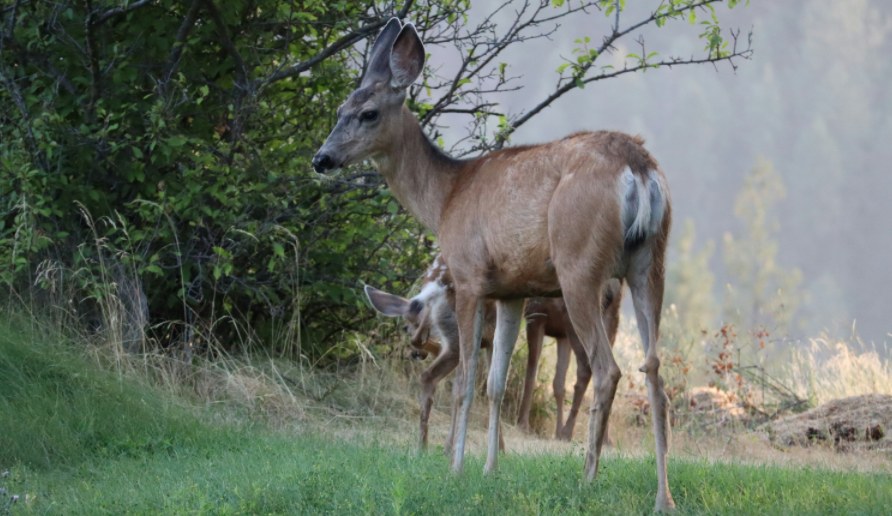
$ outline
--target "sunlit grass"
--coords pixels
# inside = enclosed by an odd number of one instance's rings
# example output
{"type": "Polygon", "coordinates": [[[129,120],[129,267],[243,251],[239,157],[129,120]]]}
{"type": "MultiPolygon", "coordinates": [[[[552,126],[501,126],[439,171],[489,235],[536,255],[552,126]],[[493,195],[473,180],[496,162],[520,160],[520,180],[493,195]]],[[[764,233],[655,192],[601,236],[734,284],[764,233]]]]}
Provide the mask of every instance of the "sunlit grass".
{"type": "Polygon", "coordinates": [[[862,343],[857,347],[869,347],[862,351],[855,351],[848,342],[823,338],[810,339],[808,345],[799,346],[795,349],[786,375],[796,390],[819,404],[839,398],[869,394],[881,394],[892,395],[892,363],[888,349],[883,353],[875,346],[867,346],[862,343]]]}
{"type": "MultiPolygon", "coordinates": [[[[606,458],[598,479],[593,485],[582,482],[581,457],[570,455],[506,455],[496,476],[483,477],[481,460],[472,457],[463,476],[452,476],[445,458],[436,453],[418,455],[409,449],[366,443],[344,443],[317,436],[286,436],[262,432],[216,443],[214,450],[181,449],[176,452],[147,452],[136,457],[105,458],[58,470],[39,472],[23,466],[15,467],[9,479],[11,489],[31,495],[32,510],[71,513],[121,512],[130,513],[263,513],[487,514],[646,513],[652,509],[655,486],[653,460],[606,458]]],[[[725,465],[675,460],[670,464],[670,476],[677,503],[684,513],[884,513],[892,502],[889,476],[839,473],[817,470],[725,465]]]]}

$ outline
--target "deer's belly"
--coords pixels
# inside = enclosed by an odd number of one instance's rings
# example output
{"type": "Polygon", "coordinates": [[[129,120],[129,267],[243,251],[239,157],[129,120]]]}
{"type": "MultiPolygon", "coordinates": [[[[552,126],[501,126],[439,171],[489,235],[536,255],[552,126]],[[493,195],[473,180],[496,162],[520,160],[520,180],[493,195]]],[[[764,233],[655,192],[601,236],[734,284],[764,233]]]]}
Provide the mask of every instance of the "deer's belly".
{"type": "MultiPolygon", "coordinates": [[[[527,247],[519,246],[507,251],[480,246],[479,248],[462,247],[446,257],[455,282],[456,288],[466,290],[481,296],[498,299],[560,295],[560,287],[554,267],[549,255],[547,247],[527,247]]],[[[444,257],[448,251],[444,248],[444,257]]]]}

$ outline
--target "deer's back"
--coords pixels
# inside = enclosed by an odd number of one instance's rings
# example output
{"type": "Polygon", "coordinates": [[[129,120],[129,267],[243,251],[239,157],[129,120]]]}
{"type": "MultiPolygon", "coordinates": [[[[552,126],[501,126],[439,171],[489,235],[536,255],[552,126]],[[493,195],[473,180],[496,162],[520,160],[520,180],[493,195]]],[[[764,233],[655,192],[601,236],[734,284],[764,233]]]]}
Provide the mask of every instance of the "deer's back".
{"type": "Polygon", "coordinates": [[[577,133],[553,142],[498,151],[467,163],[461,173],[461,177],[446,203],[440,225],[439,237],[443,253],[459,284],[479,286],[479,295],[498,297],[530,297],[538,295],[556,296],[560,289],[552,262],[551,224],[591,227],[598,223],[621,236],[614,244],[622,251],[622,233],[621,206],[623,194],[620,178],[626,170],[643,175],[659,167],[644,147],[641,139],[617,132],[602,131],[577,133]],[[555,205],[564,206],[570,204],[579,207],[558,221],[550,220],[550,213],[555,205]]]}

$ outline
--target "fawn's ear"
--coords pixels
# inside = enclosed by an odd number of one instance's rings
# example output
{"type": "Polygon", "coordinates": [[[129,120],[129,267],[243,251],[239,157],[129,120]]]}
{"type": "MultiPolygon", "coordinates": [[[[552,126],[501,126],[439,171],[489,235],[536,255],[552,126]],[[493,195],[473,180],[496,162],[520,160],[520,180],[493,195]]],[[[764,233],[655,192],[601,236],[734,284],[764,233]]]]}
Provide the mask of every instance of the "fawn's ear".
{"type": "Polygon", "coordinates": [[[419,76],[423,68],[425,56],[424,46],[413,24],[407,23],[403,27],[392,46],[389,62],[391,77],[390,83],[395,90],[406,90],[419,76]]]}
{"type": "Polygon", "coordinates": [[[375,82],[386,80],[389,81],[391,77],[390,62],[391,50],[395,41],[401,32],[402,24],[399,19],[394,17],[390,19],[381,32],[373,45],[367,65],[361,82],[361,86],[367,86],[375,82]]]}
{"type": "Polygon", "coordinates": [[[364,291],[370,303],[374,309],[383,315],[390,317],[397,317],[402,316],[407,312],[409,305],[409,301],[405,298],[382,291],[368,285],[365,285],[364,291]]]}

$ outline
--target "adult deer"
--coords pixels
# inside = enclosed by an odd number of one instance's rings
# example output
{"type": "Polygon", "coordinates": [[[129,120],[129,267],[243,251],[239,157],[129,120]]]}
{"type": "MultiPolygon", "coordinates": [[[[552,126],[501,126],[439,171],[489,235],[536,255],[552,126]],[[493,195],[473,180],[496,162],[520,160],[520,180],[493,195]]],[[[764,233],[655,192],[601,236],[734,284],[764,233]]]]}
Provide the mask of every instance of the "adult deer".
{"type": "MultiPolygon", "coordinates": [[[[638,138],[615,132],[584,132],[550,143],[499,150],[474,159],[458,160],[449,157],[428,140],[416,118],[404,104],[407,89],[422,72],[425,51],[414,26],[391,18],[372,47],[369,62],[359,86],[339,109],[337,124],[312,161],[317,173],[371,158],[400,203],[439,237],[442,254],[452,271],[463,378],[475,378],[486,299],[497,300],[497,321],[493,358],[486,387],[490,400],[486,473],[497,466],[500,411],[510,357],[519,329],[526,297],[563,295],[575,331],[584,345],[595,380],[585,462],[585,476],[589,480],[596,478],[607,422],[621,373],[614,359],[602,316],[601,303],[603,287],[610,278],[624,279],[629,284],[646,359],[640,370],[645,373],[655,433],[657,478],[656,510],[674,508],[666,472],[669,432],[666,396],[660,376],[657,343],[664,282],[664,257],[670,225],[670,201],[664,175],[638,138]]],[[[466,380],[462,394],[452,465],[453,472],[461,472],[474,383],[466,380]]]]}
{"type": "MultiPolygon", "coordinates": [[[[422,358],[432,355],[436,358],[421,374],[420,417],[419,447],[424,450],[428,444],[429,419],[437,384],[455,369],[460,359],[459,333],[455,315],[454,285],[447,266],[438,255],[421,279],[421,291],[410,299],[365,285],[364,291],[371,305],[381,314],[390,317],[401,317],[405,323],[414,356],[422,358]]],[[[575,422],[591,373],[586,354],[572,327],[563,302],[561,298],[534,298],[526,306],[528,358],[523,391],[518,414],[518,425],[528,432],[532,400],[539,360],[545,335],[557,340],[557,359],[552,386],[557,406],[555,438],[571,440],[575,422]],[[571,408],[565,424],[563,417],[566,375],[572,350],[577,359],[577,376],[571,408]]],[[[617,330],[621,293],[621,283],[613,279],[605,289],[603,309],[607,320],[608,334],[612,345],[617,330]]],[[[481,348],[490,349],[495,329],[495,306],[488,301],[485,308],[484,327],[481,348]]],[[[456,424],[458,387],[462,384],[459,376],[453,383],[453,399],[452,420],[445,446],[447,453],[452,449],[456,424]]],[[[505,447],[500,440],[500,449],[505,447]]]]}

